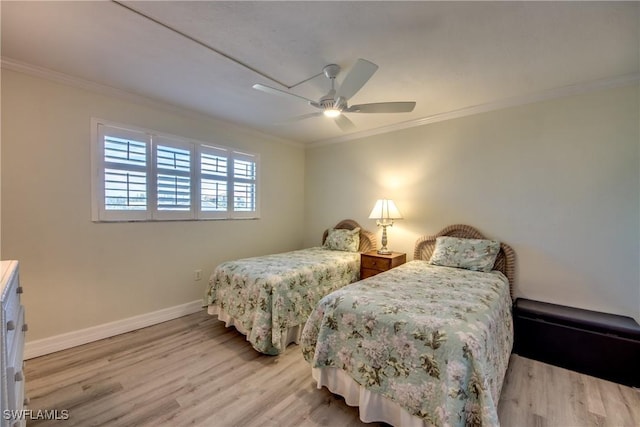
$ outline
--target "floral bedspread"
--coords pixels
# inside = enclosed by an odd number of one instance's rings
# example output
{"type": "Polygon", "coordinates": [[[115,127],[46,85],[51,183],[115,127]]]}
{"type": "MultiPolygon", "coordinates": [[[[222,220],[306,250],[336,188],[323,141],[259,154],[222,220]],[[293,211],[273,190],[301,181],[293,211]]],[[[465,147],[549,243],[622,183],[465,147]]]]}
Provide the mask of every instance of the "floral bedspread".
{"type": "Polygon", "coordinates": [[[489,273],[429,265],[426,261],[412,261],[389,271],[342,288],[322,298],[308,320],[302,333],[301,344],[304,357],[314,368],[333,367],[346,371],[359,385],[394,401],[414,415],[423,419],[426,425],[445,426],[498,426],[497,405],[513,342],[513,329],[508,281],[502,273],[495,271],[489,273]]]}
{"type": "Polygon", "coordinates": [[[275,355],[282,352],[281,338],[288,328],[304,325],[310,313],[322,297],[335,290],[359,279],[360,269],[360,253],[339,251],[316,247],[296,251],[231,261],[219,265],[211,276],[205,299],[206,304],[216,306],[224,310],[243,328],[248,332],[247,339],[258,352],[275,355]]]}

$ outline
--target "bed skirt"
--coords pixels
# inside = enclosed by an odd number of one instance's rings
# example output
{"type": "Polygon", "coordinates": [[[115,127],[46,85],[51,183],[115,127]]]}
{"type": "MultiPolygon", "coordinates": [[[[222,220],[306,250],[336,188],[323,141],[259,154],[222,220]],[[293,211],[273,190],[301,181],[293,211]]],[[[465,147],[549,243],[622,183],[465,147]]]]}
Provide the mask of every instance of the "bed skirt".
{"type": "MultiPolygon", "coordinates": [[[[236,330],[247,337],[247,341],[249,341],[249,331],[239,322],[235,318],[231,316],[223,309],[216,305],[209,305],[207,311],[209,315],[217,315],[218,319],[219,320],[224,322],[226,327],[234,326],[236,330]]],[[[299,325],[286,329],[288,330],[283,331],[281,341],[281,347],[284,351],[289,344],[293,343],[298,344],[300,340],[300,338],[304,325],[299,325]]]]}
{"type": "Polygon", "coordinates": [[[326,387],[330,392],[343,396],[348,406],[358,406],[360,420],[364,422],[385,422],[394,426],[411,427],[427,427],[422,419],[412,415],[405,409],[391,400],[377,393],[372,392],[361,386],[356,382],[344,371],[338,368],[326,367],[321,369],[317,368],[312,368],[312,376],[316,380],[318,388],[326,387]]]}

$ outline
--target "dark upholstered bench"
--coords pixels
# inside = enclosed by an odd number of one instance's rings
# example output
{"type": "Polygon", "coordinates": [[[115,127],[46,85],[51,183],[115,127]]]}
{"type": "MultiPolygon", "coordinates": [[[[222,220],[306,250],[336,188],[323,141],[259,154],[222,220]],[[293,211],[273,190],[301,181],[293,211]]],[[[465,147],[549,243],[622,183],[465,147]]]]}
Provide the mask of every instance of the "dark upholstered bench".
{"type": "Polygon", "coordinates": [[[530,358],[630,386],[640,387],[640,325],[633,319],[629,317],[563,306],[524,299],[517,299],[514,305],[514,326],[515,332],[514,353],[530,358]]]}

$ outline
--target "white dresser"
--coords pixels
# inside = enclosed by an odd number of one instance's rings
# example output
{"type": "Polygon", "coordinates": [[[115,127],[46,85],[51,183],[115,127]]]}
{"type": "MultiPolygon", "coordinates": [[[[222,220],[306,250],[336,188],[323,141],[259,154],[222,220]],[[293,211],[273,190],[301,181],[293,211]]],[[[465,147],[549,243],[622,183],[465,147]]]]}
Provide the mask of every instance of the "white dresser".
{"type": "Polygon", "coordinates": [[[0,409],[0,426],[5,427],[21,426],[25,424],[25,417],[18,415],[14,418],[24,407],[25,399],[24,393],[23,354],[25,333],[27,329],[25,322],[25,311],[20,299],[22,291],[19,281],[18,261],[1,261],[0,290],[1,312],[1,327],[0,331],[1,339],[0,364],[0,409]]]}

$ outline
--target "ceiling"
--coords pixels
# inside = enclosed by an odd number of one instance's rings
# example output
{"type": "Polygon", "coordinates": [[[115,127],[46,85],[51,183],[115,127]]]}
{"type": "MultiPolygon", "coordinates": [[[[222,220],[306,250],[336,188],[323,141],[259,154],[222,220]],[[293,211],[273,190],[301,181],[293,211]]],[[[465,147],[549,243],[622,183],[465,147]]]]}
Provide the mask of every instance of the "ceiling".
{"type": "Polygon", "coordinates": [[[21,64],[104,85],[191,110],[292,141],[304,143],[337,140],[401,126],[410,126],[441,115],[480,106],[499,105],[507,100],[526,100],[537,94],[630,75],[636,79],[640,71],[640,2],[365,2],[361,1],[205,2],[160,1],[134,2],[67,2],[3,1],[1,5],[1,49],[3,64],[21,64]],[[317,100],[329,90],[330,82],[321,75],[288,90],[289,87],[321,72],[325,65],[336,62],[342,69],[336,80],[338,85],[359,57],[366,59],[380,66],[371,79],[349,100],[349,104],[394,101],[417,101],[412,113],[384,114],[347,114],[357,128],[346,135],[330,118],[320,117],[282,124],[288,118],[318,111],[300,99],[281,97],[251,89],[256,82],[317,100]]]}

